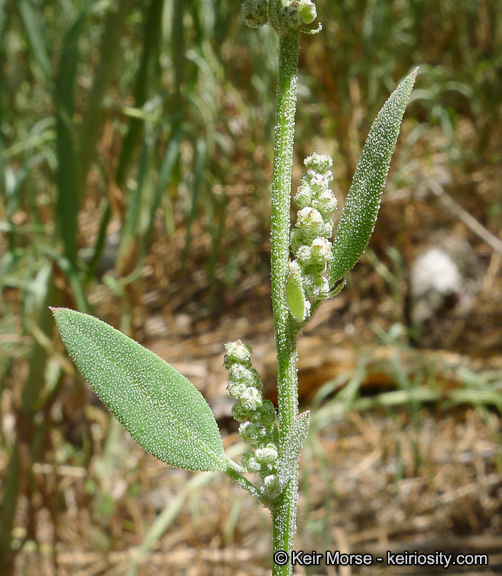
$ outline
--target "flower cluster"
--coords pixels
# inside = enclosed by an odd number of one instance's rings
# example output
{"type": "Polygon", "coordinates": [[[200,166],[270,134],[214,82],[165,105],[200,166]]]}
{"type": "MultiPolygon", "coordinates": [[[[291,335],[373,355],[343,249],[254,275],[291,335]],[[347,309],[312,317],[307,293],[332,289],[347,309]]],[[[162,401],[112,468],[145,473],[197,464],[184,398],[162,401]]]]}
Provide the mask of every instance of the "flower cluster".
{"type": "Polygon", "coordinates": [[[310,0],[292,0],[283,7],[284,15],[289,21],[289,28],[299,28],[305,24],[311,24],[317,16],[316,7],[314,3],[310,0]]]}
{"type": "Polygon", "coordinates": [[[245,0],[242,5],[245,21],[248,26],[254,28],[258,28],[267,24],[268,22],[268,4],[267,0],[245,0]]]}
{"type": "Polygon", "coordinates": [[[273,403],[269,400],[263,399],[261,382],[257,372],[252,366],[251,361],[252,348],[238,341],[225,344],[226,354],[224,360],[224,364],[229,373],[228,390],[229,396],[237,401],[232,408],[232,414],[235,419],[240,422],[239,435],[254,449],[242,454],[242,464],[248,472],[258,472],[262,478],[264,493],[272,494],[277,478],[275,467],[278,457],[278,431],[276,425],[276,413],[273,403]]]}
{"type": "Polygon", "coordinates": [[[305,24],[309,24],[313,22],[317,16],[316,7],[314,3],[310,0],[291,0],[288,2],[280,2],[280,0],[245,0],[242,4],[246,24],[251,27],[256,28],[266,25],[269,21],[268,1],[275,2],[271,9],[272,19],[271,24],[276,28],[282,31],[301,28],[305,24]]]}
{"type": "Polygon", "coordinates": [[[303,299],[296,308],[290,304],[290,308],[293,315],[298,321],[302,321],[309,317],[311,300],[328,298],[330,288],[326,275],[327,267],[332,258],[332,243],[330,239],[333,233],[333,227],[332,216],[337,208],[337,200],[329,185],[333,178],[331,170],[332,160],[329,155],[319,155],[315,153],[304,160],[307,170],[302,179],[294,198],[300,209],[297,215],[296,227],[291,231],[291,249],[295,258],[290,264],[290,276],[288,280],[288,301],[299,301],[303,299]]]}

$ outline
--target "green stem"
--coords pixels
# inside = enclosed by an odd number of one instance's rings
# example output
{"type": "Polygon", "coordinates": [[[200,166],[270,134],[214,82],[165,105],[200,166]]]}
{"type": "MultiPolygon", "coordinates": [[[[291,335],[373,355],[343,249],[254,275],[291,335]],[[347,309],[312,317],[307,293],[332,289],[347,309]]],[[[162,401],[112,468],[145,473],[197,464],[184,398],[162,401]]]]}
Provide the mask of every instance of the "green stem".
{"type": "MultiPolygon", "coordinates": [[[[283,444],[298,414],[297,358],[296,341],[297,331],[293,324],[287,305],[285,289],[289,268],[290,218],[291,187],[297,87],[298,60],[300,39],[300,31],[292,31],[280,38],[279,53],[279,77],[277,93],[277,111],[274,144],[274,158],[272,200],[271,245],[271,279],[274,327],[277,355],[278,381],[278,407],[280,419],[280,443],[283,444]]],[[[273,528],[273,544],[274,552],[282,550],[289,554],[292,550],[296,523],[296,517],[298,482],[298,472],[296,468],[284,491],[272,508],[273,528]]],[[[273,576],[285,576],[291,574],[292,568],[288,561],[286,566],[273,565],[273,576]]]]}

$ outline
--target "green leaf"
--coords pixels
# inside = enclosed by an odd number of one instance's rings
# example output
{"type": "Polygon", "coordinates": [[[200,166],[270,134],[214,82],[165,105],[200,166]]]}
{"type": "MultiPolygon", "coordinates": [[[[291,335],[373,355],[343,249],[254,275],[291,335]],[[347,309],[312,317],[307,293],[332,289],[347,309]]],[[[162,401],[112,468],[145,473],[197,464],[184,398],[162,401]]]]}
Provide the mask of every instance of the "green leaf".
{"type": "Polygon", "coordinates": [[[335,236],[333,248],[333,258],[329,271],[328,279],[331,286],[344,277],[360,258],[366,247],[374,228],[378,213],[381,197],[406,106],[416,78],[418,67],[397,85],[398,86],[383,106],[373,124],[368,136],[350,188],[335,236]]]}
{"type": "Polygon", "coordinates": [[[299,270],[291,272],[286,283],[286,294],[288,307],[292,316],[299,322],[303,322],[305,315],[305,299],[301,275],[299,270]]]}
{"type": "Polygon", "coordinates": [[[63,308],[52,308],[62,340],[76,365],[98,396],[142,447],[148,452],[167,464],[192,470],[209,471],[227,471],[227,464],[218,427],[211,410],[201,394],[190,381],[156,355],[105,323],[91,316],[63,308]]]}
{"type": "Polygon", "coordinates": [[[73,23],[63,36],[59,66],[54,93],[54,102],[57,134],[56,139],[57,167],[56,177],[58,189],[58,194],[56,203],[58,228],[64,247],[65,255],[74,268],[76,263],[77,253],[77,220],[81,202],[81,192],[79,176],[80,169],[78,157],[78,150],[76,129],[74,117],[75,107],[75,94],[77,81],[78,65],[81,59],[81,51],[79,47],[79,41],[84,30],[93,5],[88,4],[82,9],[73,23]]]}
{"type": "Polygon", "coordinates": [[[46,81],[50,86],[52,82],[52,69],[46,46],[46,42],[47,34],[45,28],[45,23],[43,19],[43,12],[39,8],[37,11],[29,0],[17,0],[17,7],[26,32],[33,56],[43,73],[46,81]]]}
{"type": "Polygon", "coordinates": [[[292,475],[298,466],[299,455],[307,437],[310,421],[310,411],[306,411],[297,416],[290,432],[281,448],[277,465],[278,479],[278,490],[280,494],[284,489],[292,475]]]}

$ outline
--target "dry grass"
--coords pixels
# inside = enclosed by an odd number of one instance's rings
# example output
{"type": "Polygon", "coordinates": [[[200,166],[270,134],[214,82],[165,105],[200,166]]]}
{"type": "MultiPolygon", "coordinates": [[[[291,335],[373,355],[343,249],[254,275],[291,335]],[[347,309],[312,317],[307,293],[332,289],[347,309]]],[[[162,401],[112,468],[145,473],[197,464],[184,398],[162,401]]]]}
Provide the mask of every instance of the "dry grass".
{"type": "MultiPolygon", "coordinates": [[[[414,426],[406,409],[390,414],[353,414],[331,425],[311,439],[302,460],[297,550],[335,550],[376,554],[406,550],[483,553],[490,554],[490,565],[500,561],[502,545],[502,481],[500,473],[500,445],[497,416],[490,412],[485,419],[476,409],[454,409],[442,413],[438,410],[424,411],[419,429],[414,426]]],[[[187,495],[187,483],[194,474],[168,468],[145,454],[126,437],[117,443],[111,477],[100,478],[95,466],[90,469],[64,467],[40,466],[35,472],[37,483],[58,495],[59,505],[56,520],[44,507],[36,514],[33,529],[40,547],[37,553],[27,546],[17,560],[17,574],[40,576],[54,574],[55,562],[58,575],[123,575],[130,565],[136,549],[159,513],[185,493],[186,499],[172,523],[140,566],[138,574],[258,575],[268,573],[270,558],[270,524],[268,513],[224,478],[216,477],[207,485],[187,495]],[[89,495],[89,485],[97,482],[98,498],[89,495]]],[[[335,573],[321,568],[307,574],[335,573]]],[[[363,573],[377,574],[375,567],[363,573]]],[[[21,509],[18,525],[23,525],[21,509]]]]}
{"type": "MultiPolygon", "coordinates": [[[[369,355],[359,391],[365,397],[396,389],[395,357],[411,383],[422,389],[433,388],[446,392],[442,401],[346,413],[313,433],[302,458],[297,550],[385,553],[387,549],[489,554],[492,570],[502,565],[502,454],[500,413],[491,406],[454,404],[446,394],[466,385],[461,375],[468,369],[478,378],[478,386],[500,391],[502,336],[502,258],[431,194],[427,183],[436,182],[494,234],[497,217],[487,217],[490,207],[500,204],[501,165],[494,161],[455,164],[451,143],[437,127],[411,142],[418,122],[405,120],[398,153],[370,249],[391,274],[387,279],[365,259],[351,274],[350,287],[323,307],[300,341],[300,389],[303,408],[307,408],[326,381],[355,373],[363,354],[369,355]],[[470,290],[469,307],[457,309],[429,337],[426,350],[411,350],[402,339],[388,345],[375,336],[375,324],[386,334],[395,323],[403,323],[407,272],[415,257],[431,246],[442,246],[449,241],[463,253],[470,290]],[[398,263],[388,255],[391,245],[399,252],[398,263]]],[[[24,478],[14,541],[25,546],[16,558],[15,576],[123,576],[131,566],[151,526],[164,514],[171,514],[169,524],[138,567],[139,575],[264,575],[270,573],[270,521],[268,512],[225,478],[217,476],[210,481],[188,472],[171,469],[147,455],[124,434],[112,439],[108,417],[88,391],[69,374],[48,419],[55,427],[48,433],[32,476],[24,478]]],[[[162,218],[157,219],[150,251],[138,282],[130,289],[134,337],[179,369],[201,389],[212,406],[231,450],[235,442],[222,362],[224,342],[240,338],[254,346],[257,366],[270,397],[274,397],[274,359],[268,276],[268,209],[255,187],[255,173],[239,158],[226,191],[225,233],[213,285],[203,270],[212,246],[205,219],[194,222],[187,269],[183,273],[180,265],[186,230],[182,225],[167,242],[162,218]]],[[[3,432],[8,439],[21,390],[15,383],[26,381],[27,366],[22,357],[32,338],[20,336],[9,385],[2,394],[3,432]]],[[[124,301],[106,283],[95,283],[88,296],[102,319],[119,326],[124,301]]],[[[79,221],[82,243],[90,247],[97,236],[100,194],[89,193],[79,221]]],[[[21,333],[22,290],[4,289],[3,304],[14,327],[4,333],[21,333]]],[[[457,125],[457,145],[469,159],[476,126],[464,117],[457,125]]],[[[313,141],[335,151],[338,188],[351,167],[334,142],[313,141]]],[[[296,574],[349,576],[355,569],[324,567],[297,569],[296,574]]],[[[269,182],[270,163],[261,146],[256,146],[252,163],[269,182]]],[[[485,159],[497,157],[502,139],[500,129],[494,128],[484,151],[485,159]]],[[[234,147],[247,153],[246,142],[253,141],[252,126],[245,126],[234,147]]],[[[102,149],[102,163],[113,167],[115,151],[102,149]]],[[[348,125],[356,127],[359,108],[354,100],[348,125]]],[[[0,477],[4,478],[8,457],[1,450],[0,477]]],[[[28,214],[18,212],[19,226],[29,223],[28,214]]],[[[384,573],[375,565],[360,574],[384,573]]],[[[461,572],[472,575],[491,572],[472,569],[461,572]]],[[[6,241],[1,237],[0,251],[6,251],[6,241]]],[[[333,99],[328,85],[323,96],[333,99]]],[[[345,190],[336,190],[342,202],[345,190]]]]}
{"type": "MultiPolygon", "coordinates": [[[[347,414],[312,434],[302,460],[297,549],[380,553],[406,550],[487,553],[492,566],[502,561],[502,465],[500,414],[489,408],[456,405],[445,401],[411,410],[409,405],[347,414]]],[[[138,567],[139,575],[264,575],[270,571],[270,521],[267,513],[225,478],[217,477],[195,490],[190,490],[191,473],[171,469],[143,453],[127,436],[120,436],[108,453],[101,446],[107,435],[107,417],[81,397],[72,411],[83,416],[76,444],[89,432],[91,443],[86,449],[92,465],[57,466],[59,456],[67,462],[73,436],[68,426],[65,439],[54,432],[43,463],[35,468],[34,480],[40,494],[32,511],[24,500],[18,512],[16,538],[38,542],[38,548],[28,543],[16,560],[17,576],[125,575],[150,527],[164,510],[171,508],[172,521],[138,567]]],[[[363,351],[371,354],[361,385],[364,396],[397,387],[391,361],[397,352],[404,371],[421,386],[450,390],[462,386],[459,368],[469,368],[482,376],[487,369],[500,370],[500,297],[502,286],[500,259],[448,214],[430,206],[430,199],[414,195],[413,170],[406,188],[392,188],[383,205],[382,226],[371,247],[383,255],[383,237],[400,249],[405,264],[431,242],[433,228],[441,227],[472,242],[472,253],[484,262],[472,310],[453,319],[436,338],[450,344],[419,353],[402,344],[380,347],[371,325],[376,322],[384,331],[403,318],[402,302],[366,261],[353,273],[352,288],[326,305],[300,342],[300,385],[303,405],[308,406],[316,391],[329,379],[354,372],[363,351]],[[405,220],[421,223],[412,237],[403,240],[393,222],[404,211],[405,220]]],[[[208,281],[197,267],[209,250],[208,237],[194,224],[190,268],[182,278],[176,253],[183,249],[183,231],[168,244],[159,235],[146,262],[135,309],[135,336],[189,377],[207,396],[227,437],[226,448],[235,443],[234,426],[228,418],[230,403],[225,394],[225,375],[222,363],[223,343],[239,337],[255,346],[256,364],[273,398],[274,362],[268,281],[264,273],[253,274],[235,290],[222,291],[212,300],[208,281]]],[[[262,224],[250,218],[251,191],[239,188],[231,195],[228,226],[236,234],[253,234],[262,224]]],[[[91,296],[101,317],[117,323],[120,311],[111,292],[101,283],[91,296]]],[[[350,574],[357,570],[322,566],[315,569],[297,568],[296,574],[350,574]]],[[[405,278],[396,276],[398,292],[402,294],[405,278]]],[[[380,568],[375,565],[360,574],[380,574],[380,568]]],[[[69,392],[66,409],[76,400],[69,392]]]]}

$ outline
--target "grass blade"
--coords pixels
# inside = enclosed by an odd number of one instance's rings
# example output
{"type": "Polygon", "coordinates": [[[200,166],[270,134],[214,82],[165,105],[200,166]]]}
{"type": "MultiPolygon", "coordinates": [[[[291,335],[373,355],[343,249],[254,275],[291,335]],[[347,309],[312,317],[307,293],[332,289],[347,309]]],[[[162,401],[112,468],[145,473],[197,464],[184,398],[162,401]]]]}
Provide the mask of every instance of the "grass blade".
{"type": "Polygon", "coordinates": [[[20,17],[23,22],[29,42],[31,46],[32,53],[43,74],[49,87],[53,81],[53,73],[44,38],[44,33],[41,26],[42,16],[40,13],[36,13],[30,1],[28,0],[18,0],[17,5],[20,17]]]}

